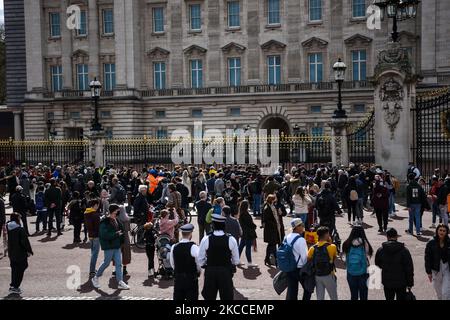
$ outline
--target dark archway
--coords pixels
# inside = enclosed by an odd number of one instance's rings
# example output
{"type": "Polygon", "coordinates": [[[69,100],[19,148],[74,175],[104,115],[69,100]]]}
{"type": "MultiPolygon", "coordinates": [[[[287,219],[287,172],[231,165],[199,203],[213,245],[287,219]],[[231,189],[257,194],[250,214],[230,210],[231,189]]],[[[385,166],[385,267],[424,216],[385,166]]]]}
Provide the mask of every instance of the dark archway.
{"type": "Polygon", "coordinates": [[[270,136],[270,129],[278,129],[281,135],[289,136],[291,132],[290,127],[286,119],[283,118],[278,116],[269,116],[261,122],[260,128],[269,130],[268,133],[270,136]]]}

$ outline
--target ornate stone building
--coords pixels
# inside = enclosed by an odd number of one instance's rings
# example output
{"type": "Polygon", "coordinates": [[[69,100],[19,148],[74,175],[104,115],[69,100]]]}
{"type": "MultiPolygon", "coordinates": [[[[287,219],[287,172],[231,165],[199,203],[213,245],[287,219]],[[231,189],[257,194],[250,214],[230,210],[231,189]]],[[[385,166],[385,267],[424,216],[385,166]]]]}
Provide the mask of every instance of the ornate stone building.
{"type": "MultiPolygon", "coordinates": [[[[26,59],[26,69],[22,68],[23,76],[19,78],[12,68],[8,74],[8,86],[16,89],[8,102],[9,109],[15,112],[16,138],[22,130],[25,139],[44,139],[48,137],[47,120],[51,120],[51,131],[56,131],[58,138],[78,138],[88,133],[94,113],[88,83],[96,77],[104,84],[99,111],[101,123],[112,137],[165,136],[177,128],[193,128],[195,121],[203,121],[203,128],[278,128],[287,134],[300,133],[323,135],[329,132],[329,122],[337,103],[337,87],[334,81],[332,66],[340,56],[348,66],[343,94],[344,106],[351,121],[358,122],[373,104],[373,89],[370,82],[378,52],[385,47],[392,25],[387,20],[382,22],[380,30],[368,30],[366,10],[372,0],[5,0],[5,17],[7,38],[9,62],[23,55],[26,59]],[[76,4],[81,11],[75,11],[80,23],[75,31],[66,26],[67,8],[76,4]],[[22,121],[23,129],[16,128],[22,121]]],[[[423,0],[418,18],[399,23],[401,45],[408,49],[416,71],[424,77],[422,83],[432,86],[450,82],[450,48],[449,33],[450,1],[423,0]]]]}

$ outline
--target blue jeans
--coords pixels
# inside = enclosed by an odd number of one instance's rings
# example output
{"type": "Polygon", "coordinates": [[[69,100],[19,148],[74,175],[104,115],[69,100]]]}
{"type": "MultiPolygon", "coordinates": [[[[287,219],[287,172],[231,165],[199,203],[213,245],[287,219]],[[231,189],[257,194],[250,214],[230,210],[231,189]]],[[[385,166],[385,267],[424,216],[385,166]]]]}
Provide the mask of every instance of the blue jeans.
{"type": "Polygon", "coordinates": [[[415,221],[416,228],[416,232],[419,233],[421,228],[421,213],[420,215],[421,209],[421,204],[411,204],[409,210],[409,229],[408,229],[410,233],[413,233],[413,229],[414,223],[415,221]]]}
{"type": "Polygon", "coordinates": [[[439,222],[442,223],[442,219],[440,213],[439,205],[437,201],[435,201],[432,205],[432,223],[435,224],[437,219],[438,216],[439,218],[439,222]]]}
{"type": "Polygon", "coordinates": [[[253,211],[254,215],[260,215],[261,213],[261,203],[262,195],[260,194],[253,194],[253,211]]]}
{"type": "Polygon", "coordinates": [[[389,196],[389,207],[388,214],[390,215],[394,213],[395,213],[395,195],[392,191],[389,196]]]}
{"type": "Polygon", "coordinates": [[[46,229],[47,231],[47,210],[39,210],[37,211],[36,226],[36,231],[39,231],[40,225],[42,223],[44,232],[46,229]]]}
{"type": "Polygon", "coordinates": [[[348,283],[351,293],[351,300],[368,300],[368,285],[367,287],[368,274],[366,274],[358,276],[353,276],[347,273],[347,279],[348,283]]]}
{"type": "Polygon", "coordinates": [[[253,240],[247,240],[241,239],[239,246],[239,255],[241,255],[244,248],[244,247],[246,248],[246,252],[245,252],[248,263],[252,263],[251,250],[252,250],[253,240]]]}
{"type": "Polygon", "coordinates": [[[96,266],[99,253],[100,249],[100,245],[99,238],[95,238],[90,240],[91,244],[91,250],[90,269],[90,273],[94,273],[96,270],[96,266]]]}
{"type": "Polygon", "coordinates": [[[358,199],[356,207],[356,215],[357,219],[361,219],[362,221],[364,214],[364,209],[363,207],[364,199],[358,199]]]}
{"type": "Polygon", "coordinates": [[[119,249],[104,250],[104,261],[102,265],[100,267],[97,273],[97,277],[101,277],[106,268],[108,268],[112,260],[114,260],[116,275],[117,282],[123,281],[122,266],[121,250],[119,249]]]}

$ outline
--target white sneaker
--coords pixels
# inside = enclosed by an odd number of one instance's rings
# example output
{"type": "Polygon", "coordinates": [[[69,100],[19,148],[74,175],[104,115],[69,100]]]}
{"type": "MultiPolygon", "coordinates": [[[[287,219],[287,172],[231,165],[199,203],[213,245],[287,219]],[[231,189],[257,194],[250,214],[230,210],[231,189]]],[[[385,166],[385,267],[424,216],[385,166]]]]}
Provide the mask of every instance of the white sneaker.
{"type": "Polygon", "coordinates": [[[252,268],[257,268],[258,266],[258,265],[253,263],[249,263],[248,262],[247,267],[252,268]]]}
{"type": "Polygon", "coordinates": [[[130,290],[130,288],[125,282],[121,281],[120,281],[118,285],[118,289],[121,290],[130,290]]]}
{"type": "Polygon", "coordinates": [[[96,276],[94,276],[91,280],[93,286],[98,289],[101,287],[99,283],[99,278],[96,276]]]}
{"type": "Polygon", "coordinates": [[[155,276],[154,275],[154,269],[150,269],[148,272],[148,276],[151,277],[155,276]]]}

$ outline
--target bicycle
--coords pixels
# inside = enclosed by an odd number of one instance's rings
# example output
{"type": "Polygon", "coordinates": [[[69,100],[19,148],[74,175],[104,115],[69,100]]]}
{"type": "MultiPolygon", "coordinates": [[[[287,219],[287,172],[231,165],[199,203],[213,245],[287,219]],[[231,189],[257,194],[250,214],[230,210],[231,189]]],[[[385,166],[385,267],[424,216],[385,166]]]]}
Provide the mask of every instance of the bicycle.
{"type": "Polygon", "coordinates": [[[141,249],[145,249],[146,244],[144,238],[145,231],[144,226],[144,224],[140,223],[140,220],[135,218],[131,218],[130,225],[130,233],[131,245],[135,245],[137,248],[141,249]]]}

